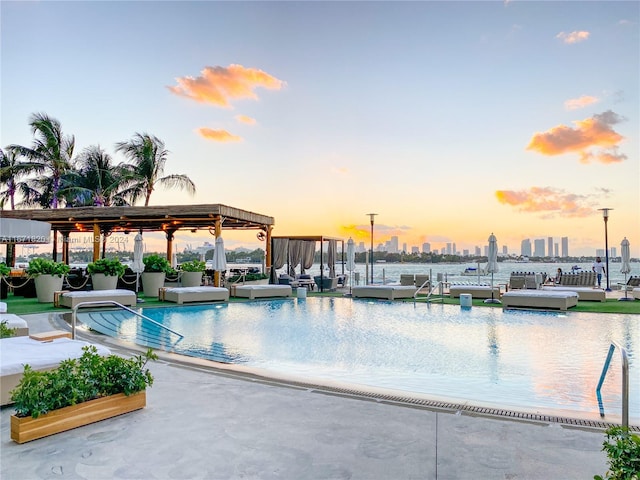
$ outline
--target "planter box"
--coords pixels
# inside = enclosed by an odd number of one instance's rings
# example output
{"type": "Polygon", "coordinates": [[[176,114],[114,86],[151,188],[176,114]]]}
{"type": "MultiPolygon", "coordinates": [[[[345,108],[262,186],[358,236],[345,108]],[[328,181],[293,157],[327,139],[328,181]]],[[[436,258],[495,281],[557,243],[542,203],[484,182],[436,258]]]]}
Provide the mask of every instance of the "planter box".
{"type": "Polygon", "coordinates": [[[141,276],[144,295],[148,297],[159,297],[159,289],[163,287],[165,282],[165,273],[161,272],[143,272],[141,276]]]}
{"type": "Polygon", "coordinates": [[[64,280],[62,276],[43,274],[34,278],[37,297],[39,303],[53,303],[54,299],[54,292],[62,290],[63,280],[64,280]]]}
{"type": "Polygon", "coordinates": [[[202,286],[203,272],[182,272],[181,281],[183,287],[191,287],[202,286]]]}
{"type": "Polygon", "coordinates": [[[101,273],[91,274],[92,284],[94,290],[112,290],[117,288],[118,278],[117,276],[113,276],[107,275],[101,273]]]}
{"type": "Polygon", "coordinates": [[[20,444],[106,419],[146,407],[146,390],[129,396],[122,394],[114,395],[97,399],[49,412],[36,418],[11,416],[11,439],[20,444]]]}

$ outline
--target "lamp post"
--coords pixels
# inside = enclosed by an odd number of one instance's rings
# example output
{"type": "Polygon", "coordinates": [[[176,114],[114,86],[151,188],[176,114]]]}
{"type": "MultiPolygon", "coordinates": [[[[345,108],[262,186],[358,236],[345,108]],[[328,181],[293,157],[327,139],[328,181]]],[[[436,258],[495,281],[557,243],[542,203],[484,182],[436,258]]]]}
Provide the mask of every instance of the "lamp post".
{"type": "Polygon", "coordinates": [[[609,274],[609,257],[608,240],[608,236],[607,227],[608,223],[609,211],[614,210],[611,208],[602,208],[598,210],[602,210],[605,229],[605,264],[606,272],[605,270],[606,278],[606,287],[605,291],[609,292],[611,291],[610,287],[609,274]]]}
{"type": "Polygon", "coordinates": [[[369,213],[370,218],[371,232],[371,248],[370,252],[371,270],[371,284],[373,284],[373,254],[374,244],[373,240],[374,224],[374,217],[378,214],[374,213],[369,213]]]}

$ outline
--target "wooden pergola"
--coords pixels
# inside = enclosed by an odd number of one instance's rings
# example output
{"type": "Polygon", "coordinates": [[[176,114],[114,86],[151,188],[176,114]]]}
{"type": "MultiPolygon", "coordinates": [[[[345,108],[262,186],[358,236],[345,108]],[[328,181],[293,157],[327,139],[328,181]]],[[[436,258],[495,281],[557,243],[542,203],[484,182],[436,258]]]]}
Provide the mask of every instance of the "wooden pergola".
{"type": "Polygon", "coordinates": [[[169,261],[172,257],[174,234],[180,230],[188,230],[194,233],[199,230],[207,230],[217,238],[221,236],[222,230],[259,230],[266,240],[266,265],[268,269],[271,265],[271,234],[275,221],[273,217],[263,215],[220,204],[203,204],[197,205],[148,206],[87,207],[52,209],[36,209],[4,210],[0,211],[0,217],[19,219],[43,221],[50,224],[53,231],[53,258],[58,257],[57,232],[61,233],[63,239],[62,258],[64,262],[69,263],[69,254],[70,236],[74,233],[92,233],[93,255],[94,262],[100,257],[100,247],[105,238],[114,233],[145,232],[164,232],[167,242],[166,254],[169,261]]]}

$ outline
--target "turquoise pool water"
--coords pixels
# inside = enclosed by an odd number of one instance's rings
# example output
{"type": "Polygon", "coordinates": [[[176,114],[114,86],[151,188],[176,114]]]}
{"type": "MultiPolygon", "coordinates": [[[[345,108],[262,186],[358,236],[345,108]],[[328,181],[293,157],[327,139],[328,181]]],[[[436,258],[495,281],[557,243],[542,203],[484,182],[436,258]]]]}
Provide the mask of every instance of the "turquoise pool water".
{"type": "MultiPolygon", "coordinates": [[[[152,324],[126,312],[79,313],[78,320],[104,333],[115,331],[118,337],[143,345],[167,349],[186,355],[262,369],[278,374],[299,376],[306,381],[320,382],[329,380],[491,404],[537,411],[561,410],[598,413],[595,391],[611,341],[617,341],[628,350],[630,363],[630,418],[640,419],[639,367],[637,357],[640,334],[640,315],[532,312],[477,307],[466,309],[450,305],[435,305],[329,298],[308,298],[172,308],[143,308],[143,314],[184,335],[182,340],[152,324]]],[[[607,414],[621,415],[621,360],[617,351],[602,389],[604,407],[607,414]]]]}

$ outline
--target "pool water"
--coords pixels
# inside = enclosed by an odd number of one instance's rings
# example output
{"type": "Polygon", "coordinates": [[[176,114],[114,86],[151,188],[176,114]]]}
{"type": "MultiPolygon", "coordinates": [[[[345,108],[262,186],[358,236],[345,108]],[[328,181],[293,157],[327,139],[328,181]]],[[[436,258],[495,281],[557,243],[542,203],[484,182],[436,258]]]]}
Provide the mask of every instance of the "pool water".
{"type": "MultiPolygon", "coordinates": [[[[451,305],[355,300],[344,298],[305,298],[243,303],[143,309],[143,314],[184,335],[182,340],[152,324],[126,312],[80,313],[78,319],[95,329],[108,333],[104,320],[116,328],[118,337],[143,345],[168,349],[186,355],[262,369],[312,382],[337,381],[469,401],[537,411],[563,410],[598,413],[595,391],[611,341],[617,341],[628,351],[630,367],[630,399],[629,414],[632,419],[640,418],[638,347],[640,340],[640,315],[597,314],[573,312],[536,312],[477,307],[467,309],[451,305]]],[[[621,415],[621,359],[617,351],[601,390],[606,415],[621,415]]]]}

